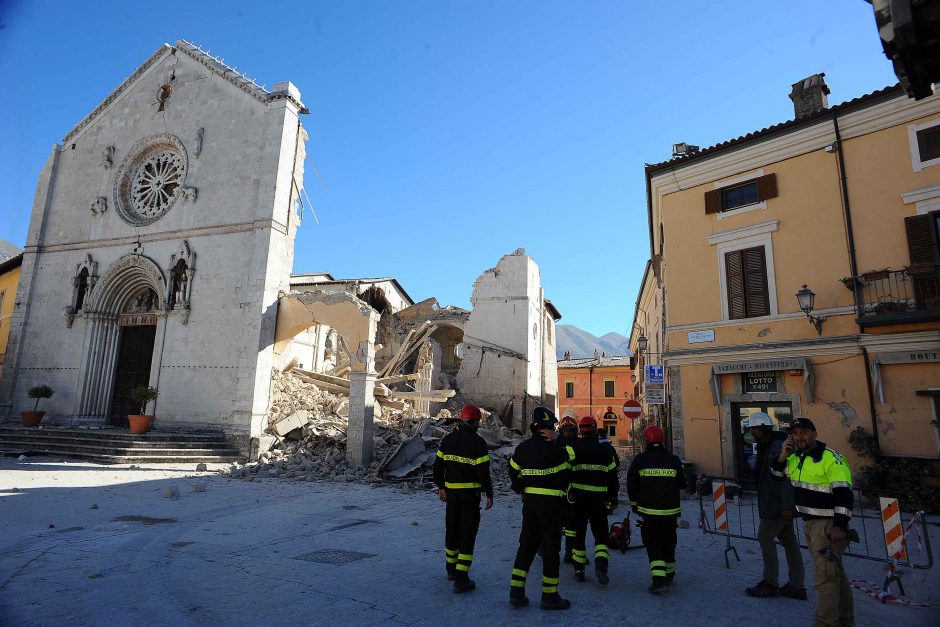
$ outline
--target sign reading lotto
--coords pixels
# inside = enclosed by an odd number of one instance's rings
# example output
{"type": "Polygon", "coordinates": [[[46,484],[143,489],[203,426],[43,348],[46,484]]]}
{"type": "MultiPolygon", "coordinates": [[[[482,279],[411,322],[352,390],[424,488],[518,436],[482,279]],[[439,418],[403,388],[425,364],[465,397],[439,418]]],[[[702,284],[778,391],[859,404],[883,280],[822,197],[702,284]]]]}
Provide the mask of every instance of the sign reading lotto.
{"type": "Polygon", "coordinates": [[[743,389],[744,393],[778,392],[777,380],[773,371],[758,371],[756,372],[748,372],[743,374],[743,389]]]}
{"type": "Polygon", "coordinates": [[[814,403],[814,378],[810,362],[804,358],[796,358],[794,359],[778,359],[758,361],[723,363],[713,365],[710,384],[714,405],[721,405],[721,399],[719,377],[726,374],[753,373],[764,374],[779,371],[803,371],[805,400],[810,403],[814,403]]]}

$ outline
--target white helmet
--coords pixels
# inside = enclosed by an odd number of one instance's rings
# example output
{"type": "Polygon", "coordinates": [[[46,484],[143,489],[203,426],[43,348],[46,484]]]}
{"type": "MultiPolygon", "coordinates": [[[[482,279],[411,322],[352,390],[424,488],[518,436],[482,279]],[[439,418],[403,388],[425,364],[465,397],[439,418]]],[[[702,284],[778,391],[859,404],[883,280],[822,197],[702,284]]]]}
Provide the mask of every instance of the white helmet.
{"type": "Polygon", "coordinates": [[[773,428],[773,420],[766,412],[755,412],[748,417],[744,422],[744,427],[747,428],[758,426],[773,428]]]}

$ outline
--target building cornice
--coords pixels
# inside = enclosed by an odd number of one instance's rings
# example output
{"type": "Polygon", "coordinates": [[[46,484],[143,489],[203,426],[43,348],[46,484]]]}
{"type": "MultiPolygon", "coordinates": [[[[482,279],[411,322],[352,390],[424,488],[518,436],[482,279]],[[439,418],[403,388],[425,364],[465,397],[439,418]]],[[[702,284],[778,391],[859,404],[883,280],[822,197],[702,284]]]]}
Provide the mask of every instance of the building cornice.
{"type": "Polygon", "coordinates": [[[920,350],[940,350],[940,330],[885,334],[864,334],[860,336],[860,345],[872,352],[878,352],[920,350]]]}
{"type": "Polygon", "coordinates": [[[828,338],[784,341],[758,344],[734,345],[696,349],[669,350],[663,357],[666,366],[726,363],[744,360],[786,357],[804,357],[841,354],[855,355],[862,354],[857,335],[828,338]]]}
{"type": "MultiPolygon", "coordinates": [[[[758,325],[773,322],[805,318],[805,315],[802,311],[779,314],[775,315],[741,319],[735,319],[666,326],[667,333],[675,332],[708,330],[715,328],[733,326],[739,327],[748,324],[758,325]]],[[[814,314],[829,317],[840,315],[855,315],[855,310],[853,306],[831,308],[814,310],[814,314]]]]}

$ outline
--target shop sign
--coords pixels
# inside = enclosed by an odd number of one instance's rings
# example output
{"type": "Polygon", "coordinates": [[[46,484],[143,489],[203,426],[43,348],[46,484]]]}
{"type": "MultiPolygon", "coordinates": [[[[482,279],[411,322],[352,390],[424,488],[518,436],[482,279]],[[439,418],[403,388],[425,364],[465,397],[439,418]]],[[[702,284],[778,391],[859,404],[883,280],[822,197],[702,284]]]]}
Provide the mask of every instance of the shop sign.
{"type": "Polygon", "coordinates": [[[774,371],[758,371],[756,372],[747,372],[742,375],[743,379],[743,393],[757,393],[778,392],[777,380],[774,371]]]}

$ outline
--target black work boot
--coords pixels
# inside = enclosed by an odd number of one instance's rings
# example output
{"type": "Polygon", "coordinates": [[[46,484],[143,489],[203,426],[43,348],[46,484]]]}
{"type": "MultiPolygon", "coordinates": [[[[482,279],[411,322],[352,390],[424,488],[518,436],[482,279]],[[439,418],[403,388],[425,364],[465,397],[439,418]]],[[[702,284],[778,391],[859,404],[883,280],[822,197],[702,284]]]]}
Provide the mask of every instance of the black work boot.
{"type": "Polygon", "coordinates": [[[650,593],[657,595],[661,594],[669,590],[670,584],[666,581],[665,577],[653,577],[652,581],[648,589],[650,593]]]}
{"type": "Polygon", "coordinates": [[[525,595],[524,588],[512,587],[510,594],[510,598],[509,603],[512,608],[521,608],[529,606],[529,600],[525,595]]]}
{"type": "Polygon", "coordinates": [[[570,601],[561,597],[558,593],[552,593],[548,594],[543,594],[541,600],[540,607],[544,610],[568,610],[571,606],[570,601]]]}
{"type": "Polygon", "coordinates": [[[475,582],[469,579],[468,573],[457,570],[455,576],[453,590],[455,594],[465,593],[475,589],[475,582]]]}
{"type": "Polygon", "coordinates": [[[455,577],[455,569],[453,565],[449,564],[447,564],[446,569],[447,577],[448,581],[454,581],[455,577]]]}
{"type": "Polygon", "coordinates": [[[575,577],[578,582],[585,582],[585,570],[583,566],[579,566],[574,570],[575,577]]]}
{"type": "Polygon", "coordinates": [[[798,587],[794,586],[789,582],[779,589],[780,596],[800,600],[807,600],[807,592],[806,588],[798,587]]]}
{"type": "Polygon", "coordinates": [[[769,583],[765,580],[761,580],[756,586],[747,588],[745,591],[748,596],[759,598],[767,598],[778,597],[781,595],[781,591],[779,587],[769,583]]]}
{"type": "Polygon", "coordinates": [[[608,560],[602,557],[596,559],[595,566],[595,573],[598,580],[601,585],[606,585],[609,583],[608,568],[608,560]]]}

